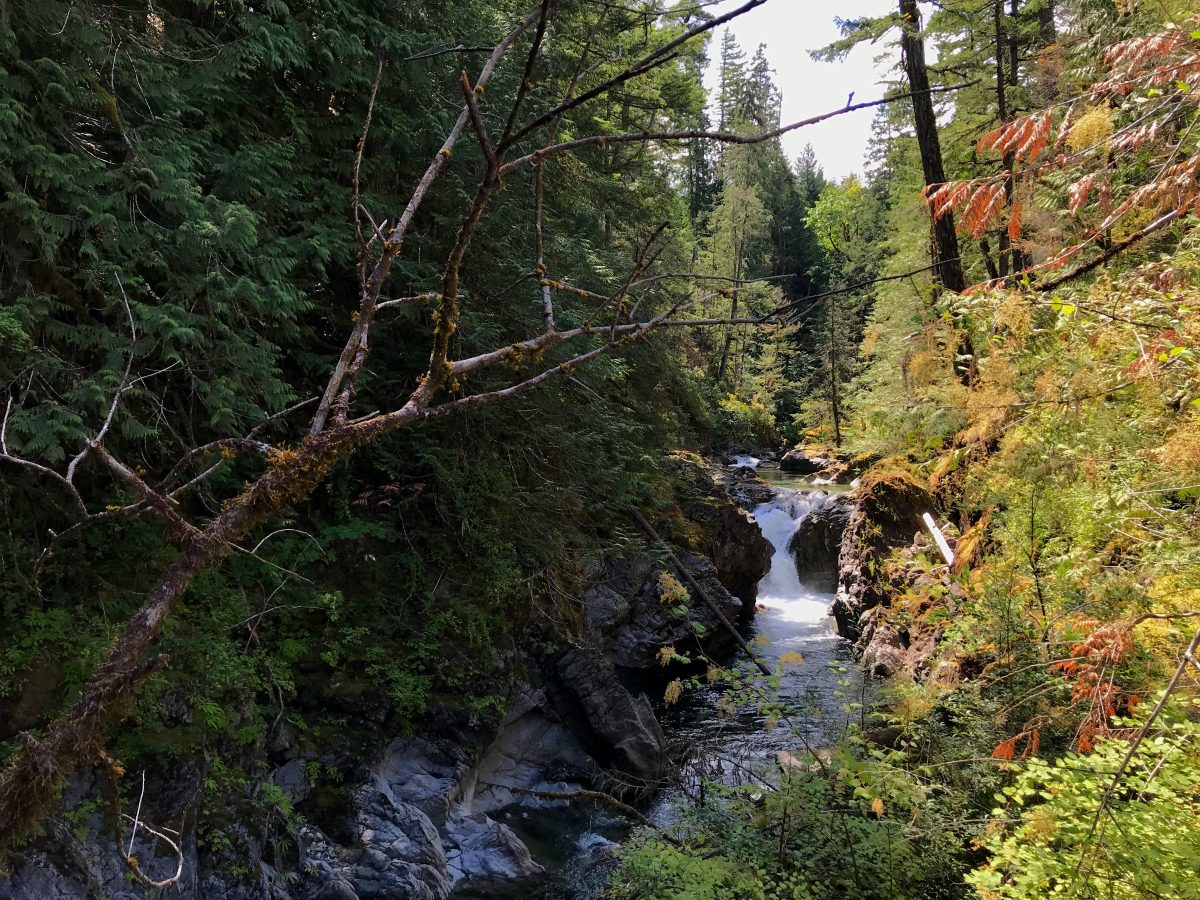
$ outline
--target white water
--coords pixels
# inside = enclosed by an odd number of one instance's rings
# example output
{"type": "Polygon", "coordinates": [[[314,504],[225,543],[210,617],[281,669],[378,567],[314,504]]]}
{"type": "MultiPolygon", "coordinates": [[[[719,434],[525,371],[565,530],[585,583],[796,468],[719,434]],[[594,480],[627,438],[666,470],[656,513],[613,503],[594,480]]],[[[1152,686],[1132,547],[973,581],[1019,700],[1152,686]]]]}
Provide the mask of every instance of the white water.
{"type": "Polygon", "coordinates": [[[801,583],[789,545],[803,518],[830,501],[830,495],[819,492],[780,491],[776,498],[755,508],[753,514],[763,534],[774,547],[770,570],[758,585],[758,604],[765,619],[760,630],[772,638],[797,638],[795,625],[816,626],[828,623],[829,605],[833,599],[830,594],[812,590],[801,583]],[[792,627],[780,626],[788,622],[792,627]]]}
{"type": "Polygon", "coordinates": [[[761,460],[752,456],[743,454],[735,455],[735,467],[743,467],[753,469],[757,468],[760,464],[761,460]]]}

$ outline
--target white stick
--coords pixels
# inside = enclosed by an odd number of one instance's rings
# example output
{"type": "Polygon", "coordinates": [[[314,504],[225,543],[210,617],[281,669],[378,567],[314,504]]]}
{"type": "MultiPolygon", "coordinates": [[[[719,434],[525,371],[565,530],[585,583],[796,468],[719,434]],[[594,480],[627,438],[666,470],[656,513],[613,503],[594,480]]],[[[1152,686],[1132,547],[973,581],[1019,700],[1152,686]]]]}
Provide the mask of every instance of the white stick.
{"type": "Polygon", "coordinates": [[[927,512],[922,515],[924,523],[932,535],[947,564],[952,565],[954,561],[954,554],[940,529],[938,527],[930,513],[927,512]]]}

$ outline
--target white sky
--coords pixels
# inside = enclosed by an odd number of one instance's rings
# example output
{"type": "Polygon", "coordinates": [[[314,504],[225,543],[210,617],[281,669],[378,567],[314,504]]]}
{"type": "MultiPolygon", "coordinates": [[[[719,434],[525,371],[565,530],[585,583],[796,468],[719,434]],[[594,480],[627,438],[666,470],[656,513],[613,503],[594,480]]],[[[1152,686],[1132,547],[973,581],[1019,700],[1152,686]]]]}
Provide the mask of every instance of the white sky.
{"type": "MultiPolygon", "coordinates": [[[[893,0],[770,0],[765,5],[733,20],[728,26],[750,60],[759,44],[766,44],[766,53],[783,96],[782,117],[784,124],[844,106],[849,92],[855,91],[855,103],[882,97],[881,77],[897,64],[896,49],[886,49],[886,39],[875,45],[863,44],[853,50],[845,61],[835,63],[815,62],[807,52],[830,43],[840,35],[832,19],[883,15],[892,10],[893,0]],[[885,52],[888,57],[877,64],[874,58],[885,52]]],[[[784,154],[793,161],[807,143],[811,143],[827,177],[838,179],[853,172],[862,173],[874,110],[869,109],[851,113],[792,132],[783,137],[784,154]]],[[[715,85],[722,29],[718,29],[709,45],[710,63],[707,83],[715,85]]],[[[729,0],[712,9],[715,16],[736,8],[743,0],[729,0]]]]}

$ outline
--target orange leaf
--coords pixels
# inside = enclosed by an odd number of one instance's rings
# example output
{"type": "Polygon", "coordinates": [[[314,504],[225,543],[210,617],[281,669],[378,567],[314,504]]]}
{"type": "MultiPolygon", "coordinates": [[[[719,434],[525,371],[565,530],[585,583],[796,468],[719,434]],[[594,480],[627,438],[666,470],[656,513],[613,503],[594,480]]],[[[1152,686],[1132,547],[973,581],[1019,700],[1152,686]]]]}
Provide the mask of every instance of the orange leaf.
{"type": "Polygon", "coordinates": [[[1008,227],[1008,234],[1011,241],[1015,242],[1020,240],[1021,236],[1021,216],[1022,208],[1020,202],[1015,202],[1012,207],[1008,227]]]}
{"type": "Polygon", "coordinates": [[[1011,738],[998,744],[991,754],[992,758],[996,759],[1011,760],[1013,757],[1015,746],[1015,738],[1011,738]]]}
{"type": "Polygon", "coordinates": [[[876,816],[878,818],[882,818],[884,811],[884,804],[881,798],[877,797],[872,802],[871,807],[872,811],[876,816]]]}

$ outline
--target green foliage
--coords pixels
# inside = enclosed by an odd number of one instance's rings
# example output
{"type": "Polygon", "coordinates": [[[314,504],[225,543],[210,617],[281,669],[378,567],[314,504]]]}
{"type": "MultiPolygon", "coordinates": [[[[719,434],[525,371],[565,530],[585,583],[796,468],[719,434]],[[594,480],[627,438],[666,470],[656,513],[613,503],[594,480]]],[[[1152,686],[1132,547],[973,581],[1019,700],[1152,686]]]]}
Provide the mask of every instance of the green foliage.
{"type": "MultiPolygon", "coordinates": [[[[1194,720],[1196,701],[1171,702],[1127,768],[1120,768],[1129,748],[1127,740],[1104,739],[1088,754],[1068,753],[1051,761],[1035,757],[1022,769],[1014,783],[996,795],[995,825],[984,840],[992,858],[968,879],[984,898],[1099,897],[1137,898],[1154,896],[1193,897],[1200,895],[1200,836],[1194,827],[1200,783],[1200,728],[1194,720]],[[1115,772],[1121,774],[1110,794],[1115,772]]],[[[1145,725],[1145,718],[1136,718],[1120,723],[1133,729],[1145,725]]]]}

